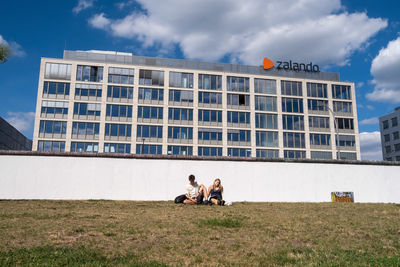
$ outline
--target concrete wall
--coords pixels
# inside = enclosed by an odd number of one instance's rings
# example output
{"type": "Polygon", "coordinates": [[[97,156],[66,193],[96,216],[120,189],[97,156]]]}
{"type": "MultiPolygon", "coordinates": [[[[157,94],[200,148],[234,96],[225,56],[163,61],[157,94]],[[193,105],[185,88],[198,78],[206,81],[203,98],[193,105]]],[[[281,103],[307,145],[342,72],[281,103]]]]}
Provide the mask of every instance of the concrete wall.
{"type": "Polygon", "coordinates": [[[221,178],[225,190],[224,199],[232,201],[331,202],[330,193],[334,191],[353,191],[356,202],[400,203],[400,165],[344,164],[296,162],[274,162],[252,161],[169,159],[115,158],[98,157],[10,155],[0,155],[0,199],[103,199],[126,200],[170,200],[183,193],[189,174],[195,174],[198,181],[209,187],[215,177],[221,178]]]}

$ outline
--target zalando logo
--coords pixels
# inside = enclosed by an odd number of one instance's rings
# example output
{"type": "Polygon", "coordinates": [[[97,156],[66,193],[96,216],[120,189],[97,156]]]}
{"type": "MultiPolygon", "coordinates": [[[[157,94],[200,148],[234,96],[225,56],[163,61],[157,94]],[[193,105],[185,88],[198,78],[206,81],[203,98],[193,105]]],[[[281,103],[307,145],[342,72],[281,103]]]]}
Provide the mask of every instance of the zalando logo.
{"type": "MultiPolygon", "coordinates": [[[[276,69],[281,70],[281,69],[286,70],[300,71],[313,72],[319,72],[319,66],[314,64],[311,61],[309,64],[293,62],[290,60],[289,62],[285,61],[277,61],[277,64],[276,69]]],[[[267,58],[263,58],[263,68],[266,70],[273,68],[275,64],[273,61],[267,58]]]]}

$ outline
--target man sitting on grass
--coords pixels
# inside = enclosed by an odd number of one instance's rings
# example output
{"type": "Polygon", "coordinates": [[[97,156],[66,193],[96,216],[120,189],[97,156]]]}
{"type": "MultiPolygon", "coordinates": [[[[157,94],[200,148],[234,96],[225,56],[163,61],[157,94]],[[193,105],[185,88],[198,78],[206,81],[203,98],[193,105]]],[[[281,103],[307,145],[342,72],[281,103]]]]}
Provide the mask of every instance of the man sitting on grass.
{"type": "Polygon", "coordinates": [[[203,197],[205,200],[206,203],[208,198],[206,187],[202,184],[199,185],[196,181],[195,183],[195,176],[193,175],[189,175],[189,183],[186,187],[187,195],[186,193],[186,198],[183,203],[186,204],[203,204],[203,197]]]}

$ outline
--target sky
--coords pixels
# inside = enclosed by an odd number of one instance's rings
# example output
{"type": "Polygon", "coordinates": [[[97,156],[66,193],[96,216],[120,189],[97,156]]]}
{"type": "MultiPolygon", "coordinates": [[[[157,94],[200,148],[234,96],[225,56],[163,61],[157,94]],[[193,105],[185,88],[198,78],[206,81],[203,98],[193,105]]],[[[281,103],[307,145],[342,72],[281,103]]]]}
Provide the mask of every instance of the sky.
{"type": "Polygon", "coordinates": [[[259,66],[265,56],[273,60],[293,60],[299,62],[312,62],[319,65],[322,71],[339,72],[341,81],[351,81],[355,83],[362,160],[382,160],[378,117],[393,112],[400,102],[400,2],[395,0],[220,0],[136,0],[120,1],[86,0],[52,1],[4,0],[2,4],[2,14],[0,18],[0,43],[9,44],[14,54],[6,63],[0,65],[0,115],[28,137],[32,138],[41,57],[62,58],[64,50],[105,50],[130,52],[136,55],[253,65],[259,66]]]}

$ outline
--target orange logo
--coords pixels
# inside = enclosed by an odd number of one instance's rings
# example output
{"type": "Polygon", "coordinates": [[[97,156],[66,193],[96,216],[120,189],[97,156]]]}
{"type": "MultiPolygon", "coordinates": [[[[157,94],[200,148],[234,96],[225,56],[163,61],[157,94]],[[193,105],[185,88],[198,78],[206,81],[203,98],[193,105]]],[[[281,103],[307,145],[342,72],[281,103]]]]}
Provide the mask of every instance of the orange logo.
{"type": "Polygon", "coordinates": [[[267,58],[264,58],[263,63],[263,67],[265,70],[268,69],[272,68],[274,66],[274,62],[267,58]]]}

